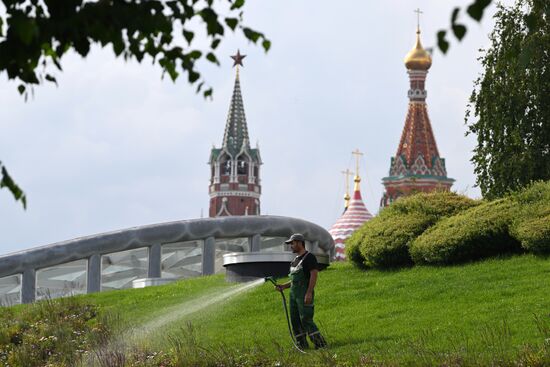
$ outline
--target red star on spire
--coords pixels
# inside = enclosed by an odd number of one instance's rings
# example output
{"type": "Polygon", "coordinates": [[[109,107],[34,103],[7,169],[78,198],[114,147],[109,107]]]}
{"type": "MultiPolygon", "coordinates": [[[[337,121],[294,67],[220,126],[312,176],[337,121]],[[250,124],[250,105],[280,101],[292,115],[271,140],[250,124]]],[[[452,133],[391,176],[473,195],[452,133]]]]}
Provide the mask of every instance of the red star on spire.
{"type": "Polygon", "coordinates": [[[242,55],[240,54],[240,50],[238,50],[237,54],[233,56],[230,56],[234,61],[233,67],[238,65],[243,66],[242,61],[246,56],[247,55],[242,55]]]}

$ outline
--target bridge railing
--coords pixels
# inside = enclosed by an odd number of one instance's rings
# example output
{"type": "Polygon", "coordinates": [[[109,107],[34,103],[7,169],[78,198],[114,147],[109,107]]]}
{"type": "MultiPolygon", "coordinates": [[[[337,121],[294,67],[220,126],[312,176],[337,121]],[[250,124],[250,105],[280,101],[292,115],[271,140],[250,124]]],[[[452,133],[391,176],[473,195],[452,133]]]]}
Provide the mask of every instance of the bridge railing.
{"type": "Polygon", "coordinates": [[[131,280],[141,277],[155,278],[168,277],[184,277],[213,274],[221,269],[222,253],[256,251],[283,251],[283,239],[294,233],[302,233],[306,239],[309,251],[321,255],[330,255],[334,247],[333,239],[326,230],[316,224],[300,219],[276,216],[239,216],[188,220],[136,227],[74,239],[0,256],[0,304],[29,303],[46,296],[58,296],[64,294],[91,293],[103,290],[130,287],[131,280]],[[57,294],[47,294],[52,289],[58,289],[57,294]]]}

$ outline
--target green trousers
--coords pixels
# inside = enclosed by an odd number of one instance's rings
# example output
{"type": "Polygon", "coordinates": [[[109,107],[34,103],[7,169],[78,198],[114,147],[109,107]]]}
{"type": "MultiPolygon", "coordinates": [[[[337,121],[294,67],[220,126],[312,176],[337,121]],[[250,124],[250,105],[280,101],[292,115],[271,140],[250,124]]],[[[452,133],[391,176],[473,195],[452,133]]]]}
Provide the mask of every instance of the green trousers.
{"type": "Polygon", "coordinates": [[[303,279],[301,281],[293,280],[290,290],[290,312],[292,328],[297,342],[301,348],[307,348],[308,344],[306,338],[307,335],[316,348],[321,348],[326,347],[326,342],[320,333],[317,326],[313,320],[314,312],[314,296],[313,294],[311,304],[305,304],[304,300],[307,288],[303,279]]]}

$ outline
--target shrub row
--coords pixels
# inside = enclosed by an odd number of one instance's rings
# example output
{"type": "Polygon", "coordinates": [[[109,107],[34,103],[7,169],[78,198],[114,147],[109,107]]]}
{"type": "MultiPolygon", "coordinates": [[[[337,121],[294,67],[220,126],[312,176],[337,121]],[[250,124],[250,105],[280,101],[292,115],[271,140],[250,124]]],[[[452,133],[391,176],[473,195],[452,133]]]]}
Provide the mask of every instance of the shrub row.
{"type": "Polygon", "coordinates": [[[517,253],[521,247],[519,242],[509,234],[509,226],[513,219],[514,207],[512,200],[508,198],[492,202],[488,202],[454,216],[443,219],[436,225],[426,231],[414,240],[410,250],[412,259],[416,263],[439,264],[451,264],[474,260],[512,251],[517,253]]]}
{"type": "Polygon", "coordinates": [[[425,264],[454,264],[506,253],[526,251],[538,254],[550,254],[550,182],[538,182],[524,190],[495,201],[475,201],[466,197],[452,193],[419,194],[398,200],[354,233],[346,242],[346,250],[349,259],[359,266],[383,268],[406,266],[414,263],[425,264]]]}
{"type": "Polygon", "coordinates": [[[347,257],[357,265],[369,267],[396,267],[409,265],[413,263],[409,252],[409,248],[412,241],[440,219],[460,212],[477,205],[477,202],[464,196],[448,192],[436,192],[432,193],[422,193],[404,198],[397,201],[387,208],[381,211],[379,215],[368,222],[351,236],[346,242],[347,257]]]}

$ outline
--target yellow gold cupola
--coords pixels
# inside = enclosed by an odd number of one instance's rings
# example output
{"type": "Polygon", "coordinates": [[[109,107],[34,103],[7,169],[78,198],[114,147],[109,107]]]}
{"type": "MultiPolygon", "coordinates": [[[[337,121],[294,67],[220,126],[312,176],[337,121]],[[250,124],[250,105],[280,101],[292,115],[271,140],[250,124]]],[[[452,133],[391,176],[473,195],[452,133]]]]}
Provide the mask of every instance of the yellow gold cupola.
{"type": "Polygon", "coordinates": [[[422,46],[420,39],[420,29],[418,26],[416,34],[416,43],[414,47],[406,56],[404,60],[407,69],[418,70],[428,70],[431,66],[432,61],[430,53],[425,50],[422,46]]]}

